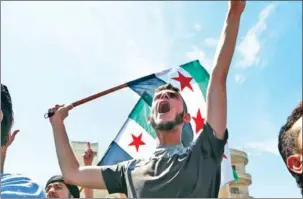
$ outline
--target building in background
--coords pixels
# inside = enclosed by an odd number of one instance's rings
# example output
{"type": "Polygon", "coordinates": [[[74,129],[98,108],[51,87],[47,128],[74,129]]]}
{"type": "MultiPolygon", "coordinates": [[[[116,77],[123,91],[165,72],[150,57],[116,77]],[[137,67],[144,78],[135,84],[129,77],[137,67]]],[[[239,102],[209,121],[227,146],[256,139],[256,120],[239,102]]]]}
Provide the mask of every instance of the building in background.
{"type": "MultiPolygon", "coordinates": [[[[253,198],[249,194],[249,189],[247,188],[251,185],[252,181],[250,174],[246,173],[246,166],[248,163],[248,158],[247,154],[243,151],[238,150],[234,149],[230,149],[232,166],[234,167],[237,173],[239,178],[238,182],[232,182],[226,185],[221,189],[219,194],[219,198],[253,198]]],[[[83,164],[83,157],[82,157],[84,153],[87,148],[87,142],[72,141],[71,145],[74,153],[81,166],[83,164]]],[[[99,161],[100,157],[98,155],[98,143],[91,143],[91,148],[94,152],[94,156],[93,165],[97,165],[99,161]]],[[[107,191],[108,190],[94,189],[94,198],[103,198],[109,195],[107,191]]],[[[113,194],[113,196],[124,197],[119,194],[113,194]]],[[[81,192],[81,198],[84,198],[83,192],[81,192]]]]}
{"type": "MultiPolygon", "coordinates": [[[[83,159],[83,155],[85,151],[87,148],[87,142],[72,141],[71,143],[72,149],[80,165],[83,166],[84,164],[83,159]]],[[[97,165],[98,161],[99,161],[98,152],[98,143],[91,143],[91,149],[93,150],[94,154],[94,159],[92,165],[97,165]]],[[[94,192],[94,198],[103,198],[107,196],[108,194],[107,190],[95,189],[94,192]]],[[[84,192],[82,191],[80,195],[81,198],[85,198],[84,196],[84,192]]]]}
{"type": "Polygon", "coordinates": [[[230,183],[226,185],[221,189],[219,194],[219,198],[253,198],[249,193],[249,187],[252,183],[252,180],[251,175],[246,172],[246,166],[248,163],[248,158],[247,154],[243,151],[238,150],[234,149],[230,149],[232,167],[235,168],[237,174],[239,178],[238,182],[235,181],[230,183]]]}

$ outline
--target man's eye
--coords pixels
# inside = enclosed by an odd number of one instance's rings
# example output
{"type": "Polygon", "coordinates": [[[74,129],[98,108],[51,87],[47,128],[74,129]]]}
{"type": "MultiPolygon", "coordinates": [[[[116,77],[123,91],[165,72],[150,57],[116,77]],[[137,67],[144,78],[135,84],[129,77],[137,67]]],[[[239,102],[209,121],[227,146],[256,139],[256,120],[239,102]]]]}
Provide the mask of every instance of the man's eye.
{"type": "Polygon", "coordinates": [[[177,94],[175,93],[169,93],[169,97],[172,98],[177,98],[177,94]]]}

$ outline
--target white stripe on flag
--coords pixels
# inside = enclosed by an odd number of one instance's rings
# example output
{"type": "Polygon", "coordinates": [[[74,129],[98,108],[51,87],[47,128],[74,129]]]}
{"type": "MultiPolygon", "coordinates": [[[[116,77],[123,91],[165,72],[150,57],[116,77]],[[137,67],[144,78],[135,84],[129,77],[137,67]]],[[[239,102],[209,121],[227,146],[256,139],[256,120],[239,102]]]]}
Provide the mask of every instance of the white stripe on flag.
{"type": "Polygon", "coordinates": [[[129,118],[128,119],[122,128],[118,136],[116,137],[115,142],[132,157],[135,158],[141,158],[150,156],[154,151],[156,147],[156,140],[148,133],[137,123],[133,120],[129,118]],[[145,144],[138,145],[138,152],[134,143],[134,145],[129,145],[135,140],[133,139],[137,139],[138,142],[142,141],[145,144]],[[141,134],[141,139],[140,137],[141,134]]]}

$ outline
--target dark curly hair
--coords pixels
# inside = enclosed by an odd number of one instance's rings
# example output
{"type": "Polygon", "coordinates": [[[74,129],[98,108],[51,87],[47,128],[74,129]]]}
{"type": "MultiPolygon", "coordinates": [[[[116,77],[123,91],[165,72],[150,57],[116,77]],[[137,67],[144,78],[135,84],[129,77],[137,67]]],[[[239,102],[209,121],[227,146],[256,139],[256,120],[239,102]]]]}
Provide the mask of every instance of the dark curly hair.
{"type": "Polygon", "coordinates": [[[7,145],[6,144],[8,140],[8,134],[12,126],[13,120],[13,115],[12,102],[10,94],[6,86],[2,84],[1,85],[1,109],[3,114],[3,118],[1,122],[1,146],[7,145]]]}
{"type": "MultiPolygon", "coordinates": [[[[282,158],[286,165],[287,158],[292,155],[297,153],[301,153],[298,144],[298,138],[300,131],[300,129],[292,129],[293,125],[303,116],[303,111],[302,100],[297,107],[292,111],[291,115],[287,118],[287,122],[281,128],[279,133],[278,144],[278,148],[282,158]]],[[[288,168],[289,171],[295,179],[297,183],[298,186],[301,190],[302,196],[303,194],[303,175],[295,173],[289,169],[288,168]]]]}

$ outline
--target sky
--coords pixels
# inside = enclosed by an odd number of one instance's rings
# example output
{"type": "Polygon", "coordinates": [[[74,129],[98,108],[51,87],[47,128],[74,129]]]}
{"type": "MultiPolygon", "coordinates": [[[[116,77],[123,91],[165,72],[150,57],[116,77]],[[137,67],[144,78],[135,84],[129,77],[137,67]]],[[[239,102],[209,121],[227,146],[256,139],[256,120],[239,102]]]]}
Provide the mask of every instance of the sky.
{"type": "MultiPolygon", "coordinates": [[[[12,95],[15,115],[15,123],[13,129],[21,129],[9,151],[4,170],[10,173],[21,173],[31,176],[43,186],[51,175],[60,173],[50,124],[43,116],[49,108],[59,103],[67,104],[95,93],[143,76],[177,66],[197,58],[209,70],[211,70],[213,57],[225,18],[228,4],[224,2],[113,2],[55,2],[1,2],[1,82],[7,85],[12,95]]],[[[302,2],[251,2],[248,3],[242,17],[237,46],[228,77],[228,109],[229,147],[244,150],[250,159],[246,171],[251,174],[253,183],[249,188],[252,197],[302,197],[293,178],[288,172],[277,150],[277,136],[280,128],[292,110],[302,98],[302,2]]],[[[70,140],[98,142],[100,158],[120,129],[137,100],[136,94],[128,89],[124,89],[78,107],[72,111],[66,122],[67,130],[70,140]]]]}

